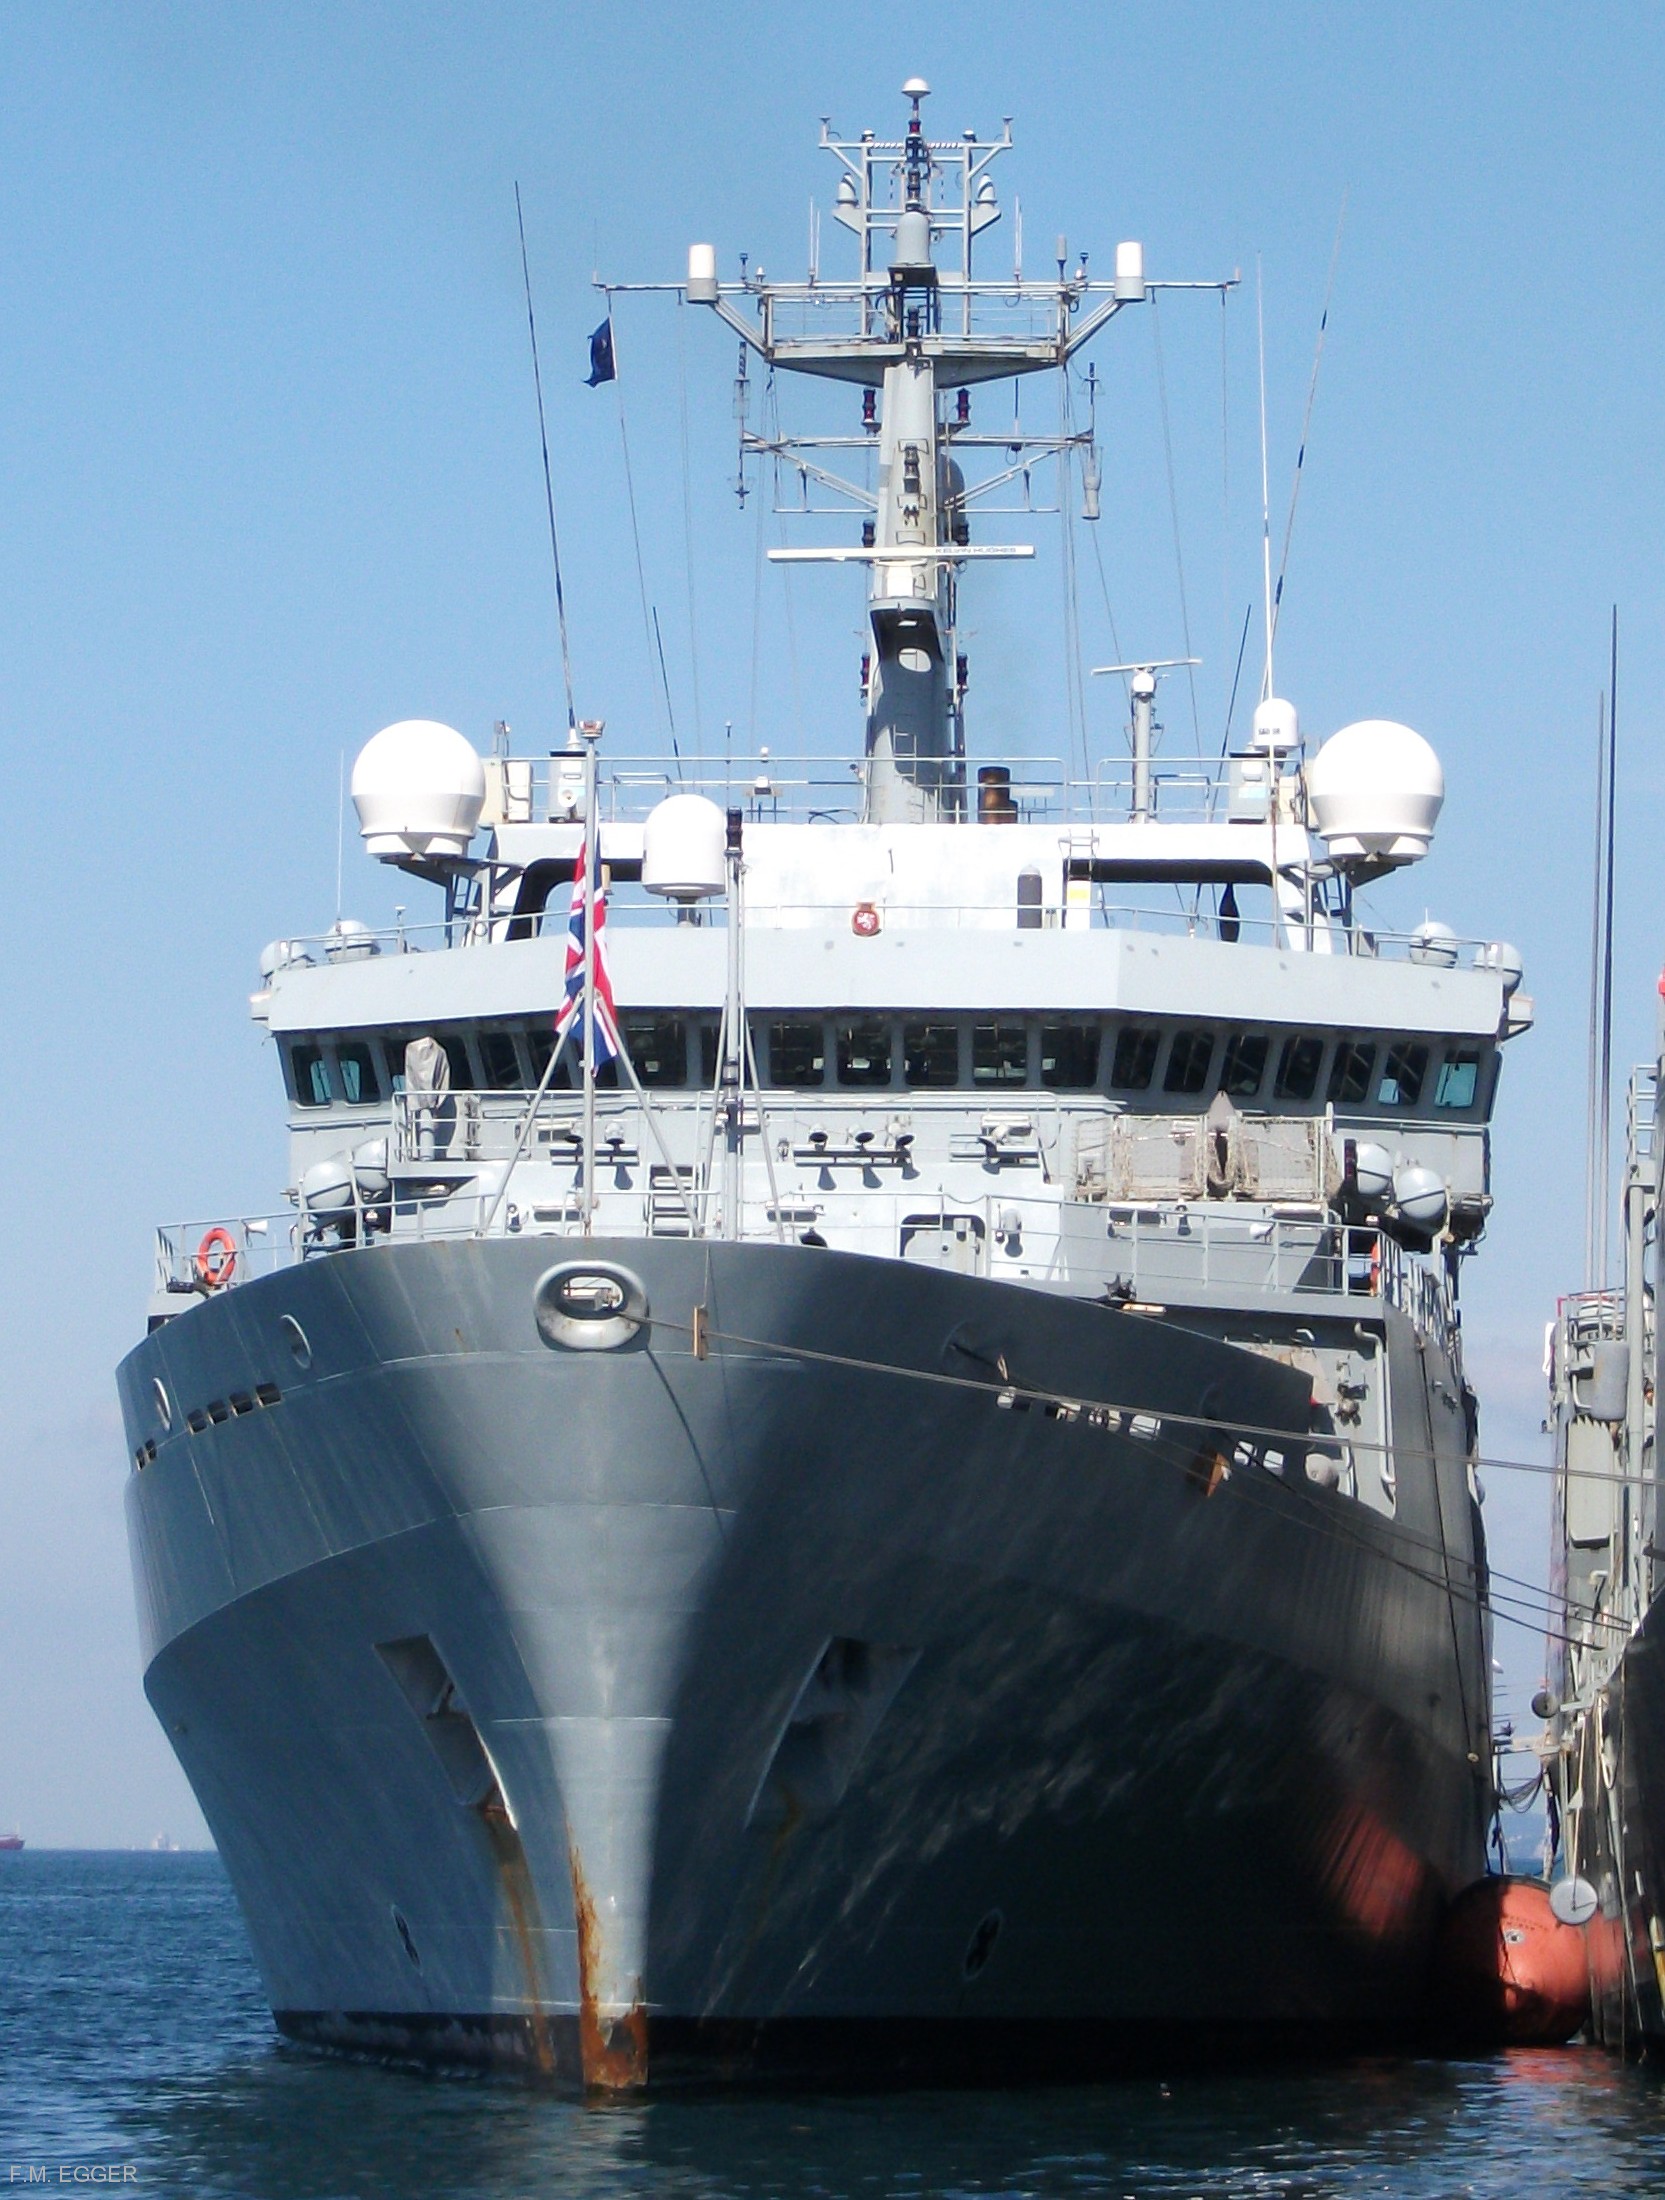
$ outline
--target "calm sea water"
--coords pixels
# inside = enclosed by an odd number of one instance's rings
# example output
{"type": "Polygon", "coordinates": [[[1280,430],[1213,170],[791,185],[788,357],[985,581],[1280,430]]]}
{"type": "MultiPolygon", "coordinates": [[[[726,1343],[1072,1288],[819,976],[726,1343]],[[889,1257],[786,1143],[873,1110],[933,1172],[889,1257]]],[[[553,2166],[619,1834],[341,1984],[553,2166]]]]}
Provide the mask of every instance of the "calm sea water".
{"type": "Polygon", "coordinates": [[[222,1868],[213,1856],[29,1854],[0,1858],[0,2189],[81,2186],[95,2165],[137,2193],[248,2196],[248,2200],[506,2200],[649,2194],[675,2200],[816,2196],[818,2200],[924,2200],[924,2196],[1242,2196],[1254,2200],[1320,2200],[1320,2196],[1540,2196],[1665,2194],[1665,2077],[1616,2065],[1594,2049],[1510,2054],[1458,2062],[1376,2060],[1286,2073],[1142,2079],[1087,2088],[835,2098],[712,2096],[601,2109],[540,2097],[509,2082],[434,2078],[331,2062],[282,2045],[273,2034],[222,1868]]]}

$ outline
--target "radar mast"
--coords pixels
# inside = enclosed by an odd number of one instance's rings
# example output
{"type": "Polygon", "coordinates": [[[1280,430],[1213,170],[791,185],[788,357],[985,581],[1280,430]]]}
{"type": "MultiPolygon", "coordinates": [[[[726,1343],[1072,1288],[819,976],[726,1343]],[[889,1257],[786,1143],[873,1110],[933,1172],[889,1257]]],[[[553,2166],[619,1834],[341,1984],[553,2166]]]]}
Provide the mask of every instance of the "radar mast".
{"type": "MultiPolygon", "coordinates": [[[[1009,276],[974,274],[974,241],[1002,217],[991,167],[1013,144],[1009,117],[996,137],[927,138],[920,110],[930,86],[915,76],[902,87],[911,109],[901,138],[842,137],[823,119],[819,143],[841,166],[832,213],[860,247],[855,278],[775,283],[754,267],[736,283],[719,282],[713,246],[691,246],[682,295],[715,311],[771,369],[854,383],[864,389],[861,435],[768,435],[741,426],[742,485],[746,458],[775,457],[839,502],[797,509],[865,513],[861,544],[771,549],[770,562],[864,564],[869,572],[864,814],[870,822],[945,821],[966,815],[965,658],[958,645],[958,580],[972,560],[1033,557],[1033,545],[971,542],[972,505],[1030,472],[1037,458],[1082,449],[1090,519],[1098,516],[1094,425],[1037,436],[1015,422],[995,435],[972,432],[973,386],[1066,367],[1114,315],[1160,288],[1219,290],[1235,282],[1147,282],[1140,244],[1118,244],[1112,280],[1090,280],[1084,251],[1072,271],[1064,238],[1058,240],[1055,276],[1025,279],[1019,242],[1009,276]],[[849,480],[818,454],[872,450],[872,482],[849,480]],[[960,454],[1001,453],[991,472],[969,482],[960,454]]],[[[608,292],[661,286],[607,284],[608,292]]]]}

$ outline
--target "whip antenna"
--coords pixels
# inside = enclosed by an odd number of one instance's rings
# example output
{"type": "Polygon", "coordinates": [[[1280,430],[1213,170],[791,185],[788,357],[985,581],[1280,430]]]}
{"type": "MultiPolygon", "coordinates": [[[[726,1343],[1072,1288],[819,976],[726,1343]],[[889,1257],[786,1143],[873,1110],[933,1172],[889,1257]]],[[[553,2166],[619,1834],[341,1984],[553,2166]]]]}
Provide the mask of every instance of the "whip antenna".
{"type": "Polygon", "coordinates": [[[576,710],[550,463],[532,295],[520,189],[517,181],[514,187],[520,247],[534,377],[554,581],[554,590],[569,731],[576,726],[576,710]]]}
{"type": "Polygon", "coordinates": [[[1303,419],[1277,581],[1271,604],[1270,619],[1274,633],[1281,606],[1293,529],[1303,475],[1304,462],[1327,332],[1327,325],[1339,259],[1349,194],[1344,190],[1334,241],[1303,419]]]}
{"type": "Polygon", "coordinates": [[[1263,533],[1263,600],[1265,620],[1265,652],[1262,688],[1262,701],[1273,696],[1273,653],[1275,626],[1273,611],[1270,547],[1263,286],[1261,261],[1257,253],[1256,269],[1257,342],[1258,346],[1260,451],[1263,533]]]}

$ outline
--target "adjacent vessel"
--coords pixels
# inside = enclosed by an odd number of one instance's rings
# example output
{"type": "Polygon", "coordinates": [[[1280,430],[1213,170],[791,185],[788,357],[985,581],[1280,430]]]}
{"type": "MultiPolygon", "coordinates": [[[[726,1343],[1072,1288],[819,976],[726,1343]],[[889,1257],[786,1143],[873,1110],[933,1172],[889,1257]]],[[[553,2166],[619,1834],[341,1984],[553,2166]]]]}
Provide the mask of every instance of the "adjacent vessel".
{"type": "Polygon", "coordinates": [[[853,764],[763,756],[735,771],[616,755],[585,722],[543,761],[407,720],[369,743],[352,787],[368,851],[444,893],[443,923],[276,942],[252,1005],[275,1042],[292,1132],[289,1208],[161,1230],[149,1332],[120,1368],[147,1689],[226,1859],[278,2023],[297,2038],[395,2054],[511,2062],[608,2089],[698,2066],[1076,2067],[1154,2033],[1224,2044],[1406,2036],[1422,2021],[1433,1941],[1447,1901],[1483,1873],[1492,1794],[1485,1556],[1456,1284],[1489,1212],[1489,1126],[1504,1043],[1531,1021],[1507,947],[1371,928],[1355,893],[1427,851],[1444,792],[1433,750],[1405,726],[1364,719],[1306,756],[1294,709],[1265,686],[1248,741],[1216,769],[1162,757],[1155,658],[1125,667],[1131,742],[1120,762],[972,757],[960,585],[979,565],[1030,550],[973,534],[1001,487],[1048,460],[1097,521],[1101,481],[1092,424],[1030,435],[986,386],[1069,367],[1098,330],[1161,288],[1125,243],[1108,278],[974,274],[1010,135],[929,140],[917,81],[900,138],[823,136],[858,263],[851,279],[719,281],[713,248],[695,246],[682,285],[771,370],[851,385],[847,428],[815,438],[742,428],[742,449],[852,516],[840,540],[773,553],[866,575],[865,750],[853,764]],[[553,1043],[571,965],[577,1016],[578,1043],[553,1043]],[[599,1007],[603,937],[623,1055],[599,1007]]]}
{"type": "Polygon", "coordinates": [[[1657,1111],[1665,1038],[1664,1009],[1655,1060],[1635,1068],[1629,1083],[1620,1218],[1621,1283],[1601,1284],[1606,1248],[1599,1241],[1591,1262],[1597,1286],[1561,1299],[1546,1342],[1556,1477],[1552,1521],[1552,1591],[1558,1603],[1546,1684],[1533,1707],[1546,1723],[1539,1750],[1548,1779],[1561,1872],[1553,1893],[1564,1921],[1584,1927],[1594,2036],[1623,2054],[1665,2051],[1665,1675],[1661,1668],[1665,1621],[1665,1552],[1658,1547],[1657,1417],[1660,1158],[1657,1111]]]}

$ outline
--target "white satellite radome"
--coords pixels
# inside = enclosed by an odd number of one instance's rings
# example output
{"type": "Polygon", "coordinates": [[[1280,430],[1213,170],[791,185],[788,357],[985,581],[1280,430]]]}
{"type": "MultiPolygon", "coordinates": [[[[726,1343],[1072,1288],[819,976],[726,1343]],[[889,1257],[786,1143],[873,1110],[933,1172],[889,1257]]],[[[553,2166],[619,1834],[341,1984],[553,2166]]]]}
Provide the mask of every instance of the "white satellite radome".
{"type": "Polygon", "coordinates": [[[418,719],[398,722],[379,731],[360,752],[353,769],[351,791],[367,853],[396,863],[412,857],[460,856],[466,853],[484,805],[486,787],[484,762],[460,732],[439,722],[418,719]]]}
{"type": "Polygon", "coordinates": [[[1350,723],[1323,743],[1307,769],[1307,787],[1313,822],[1332,859],[1362,861],[1389,867],[1414,862],[1426,856],[1444,799],[1444,773],[1432,745],[1410,728],[1393,721],[1374,719],[1350,723]]]}
{"type": "Polygon", "coordinates": [[[671,900],[690,902],[722,894],[725,884],[726,820],[718,805],[698,793],[669,796],[655,806],[644,822],[641,884],[646,890],[671,900]]]}
{"type": "Polygon", "coordinates": [[[1476,969],[1491,971],[1500,977],[1506,999],[1512,996],[1521,985],[1524,975],[1523,961],[1519,950],[1507,941],[1493,941],[1485,944],[1476,950],[1474,961],[1476,969]]]}
{"type": "Polygon", "coordinates": [[[1456,967],[1459,956],[1459,941],[1453,929],[1439,920],[1426,918],[1413,931],[1408,952],[1410,961],[1423,966],[1448,969],[1456,967]]]}
{"type": "Polygon", "coordinates": [[[259,956],[259,970],[263,985],[269,985],[277,974],[298,964],[304,964],[307,959],[304,945],[285,939],[278,939],[267,943],[259,956]]]}
{"type": "Polygon", "coordinates": [[[340,917],[324,936],[324,950],[327,961],[333,963],[363,959],[379,953],[379,945],[369,926],[360,920],[340,917]]]}
{"type": "Polygon", "coordinates": [[[1253,716],[1251,747],[1261,753],[1278,756],[1289,754],[1300,745],[1299,724],[1296,706],[1285,698],[1267,697],[1256,706],[1253,716]]]}

